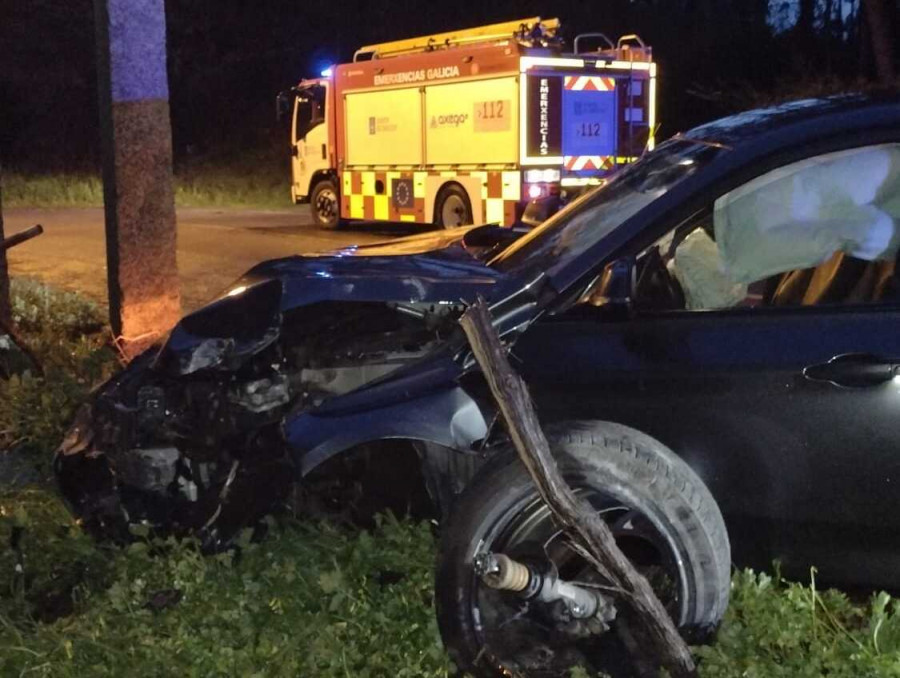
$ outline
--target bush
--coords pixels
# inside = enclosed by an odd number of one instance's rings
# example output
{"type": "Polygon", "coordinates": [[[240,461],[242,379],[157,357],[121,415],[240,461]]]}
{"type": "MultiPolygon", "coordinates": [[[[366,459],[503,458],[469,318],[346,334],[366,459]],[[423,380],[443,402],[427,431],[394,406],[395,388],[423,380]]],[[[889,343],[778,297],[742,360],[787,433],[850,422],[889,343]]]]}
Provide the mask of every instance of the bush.
{"type": "MultiPolygon", "coordinates": [[[[47,462],[50,452],[60,440],[68,423],[91,388],[108,375],[116,366],[115,353],[108,345],[109,335],[104,329],[103,318],[97,306],[75,294],[58,291],[31,280],[13,279],[11,286],[12,317],[25,343],[37,357],[43,370],[43,375],[28,365],[22,355],[14,355],[4,363],[27,367],[7,380],[0,380],[0,456],[13,449],[33,452],[35,460],[47,462]]],[[[15,353],[7,338],[1,353],[15,353]]]]}
{"type": "Polygon", "coordinates": [[[46,338],[51,337],[55,340],[69,340],[74,337],[96,334],[104,327],[105,320],[98,305],[78,294],[49,287],[35,280],[23,278],[12,278],[10,291],[13,321],[20,331],[32,335],[32,338],[46,338]]]}
{"type": "MultiPolygon", "coordinates": [[[[194,543],[143,539],[124,549],[92,547],[78,532],[67,528],[64,514],[49,495],[30,494],[23,505],[21,496],[0,499],[0,520],[0,538],[7,539],[15,523],[33,525],[23,539],[25,585],[3,581],[0,596],[0,675],[38,674],[60,676],[260,675],[273,676],[446,676],[449,664],[439,639],[432,602],[433,539],[429,526],[384,519],[373,533],[293,523],[276,529],[261,543],[251,543],[247,533],[235,551],[212,557],[202,557],[194,543]],[[58,602],[68,591],[73,601],[67,609],[58,602]],[[47,614],[57,610],[72,614],[53,620],[47,614]]],[[[0,573],[14,573],[13,553],[0,555],[0,573]]]]}
{"type": "Polygon", "coordinates": [[[900,676],[900,602],[885,593],[875,594],[867,604],[854,603],[844,594],[835,590],[817,591],[813,570],[809,586],[782,581],[779,577],[747,570],[736,573],[733,579],[731,604],[714,645],[696,649],[704,678],[740,677],[745,678],[795,678],[827,676],[831,678],[852,678],[900,676]]]}

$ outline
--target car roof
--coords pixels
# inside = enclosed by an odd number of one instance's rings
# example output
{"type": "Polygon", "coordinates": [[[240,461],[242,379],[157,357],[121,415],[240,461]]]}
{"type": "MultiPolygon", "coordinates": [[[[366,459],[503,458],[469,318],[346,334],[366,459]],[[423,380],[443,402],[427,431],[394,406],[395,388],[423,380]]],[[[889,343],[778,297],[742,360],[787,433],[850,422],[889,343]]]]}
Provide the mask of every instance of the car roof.
{"type": "Polygon", "coordinates": [[[782,136],[785,131],[800,137],[819,136],[824,132],[837,133],[869,129],[874,124],[900,126],[900,96],[893,94],[847,94],[832,97],[794,101],[771,107],[749,110],[704,124],[677,136],[691,140],[725,145],[735,149],[760,143],[765,137],[773,135],[782,136]]]}

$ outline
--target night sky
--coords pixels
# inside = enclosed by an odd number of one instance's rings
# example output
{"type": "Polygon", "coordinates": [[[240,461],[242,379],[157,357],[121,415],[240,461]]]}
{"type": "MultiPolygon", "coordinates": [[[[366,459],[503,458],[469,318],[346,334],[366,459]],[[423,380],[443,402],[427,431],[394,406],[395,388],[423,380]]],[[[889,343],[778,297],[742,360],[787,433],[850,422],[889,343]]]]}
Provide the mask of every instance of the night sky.
{"type": "MultiPolygon", "coordinates": [[[[274,98],[278,91],[302,78],[316,75],[326,64],[349,59],[360,45],[536,15],[562,18],[569,39],[579,32],[601,31],[613,38],[636,31],[652,46],[660,69],[660,118],[663,136],[771,97],[819,91],[826,80],[856,77],[872,70],[859,38],[857,11],[843,22],[825,21],[826,0],[796,0],[819,7],[806,23],[777,33],[770,26],[770,0],[624,0],[536,2],[532,0],[428,3],[409,0],[325,0],[241,2],[237,0],[167,0],[169,79],[176,160],[195,155],[226,157],[283,145],[283,133],[274,123],[274,98]]],[[[0,0],[0,158],[7,167],[40,170],[94,168],[98,160],[92,0],[0,0]]]]}

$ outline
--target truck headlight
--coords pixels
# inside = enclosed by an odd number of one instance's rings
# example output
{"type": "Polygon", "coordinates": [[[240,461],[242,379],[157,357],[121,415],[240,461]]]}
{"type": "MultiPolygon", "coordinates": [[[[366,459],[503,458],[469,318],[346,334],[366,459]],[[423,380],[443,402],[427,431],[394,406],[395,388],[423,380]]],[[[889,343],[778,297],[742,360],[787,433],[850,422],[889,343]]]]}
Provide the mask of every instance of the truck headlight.
{"type": "Polygon", "coordinates": [[[559,169],[544,169],[540,180],[547,183],[559,182],[561,177],[561,173],[559,169]]]}
{"type": "Polygon", "coordinates": [[[551,168],[545,169],[531,169],[524,171],[524,177],[525,183],[533,184],[540,183],[552,183],[559,182],[561,177],[561,173],[559,169],[551,168]]]}

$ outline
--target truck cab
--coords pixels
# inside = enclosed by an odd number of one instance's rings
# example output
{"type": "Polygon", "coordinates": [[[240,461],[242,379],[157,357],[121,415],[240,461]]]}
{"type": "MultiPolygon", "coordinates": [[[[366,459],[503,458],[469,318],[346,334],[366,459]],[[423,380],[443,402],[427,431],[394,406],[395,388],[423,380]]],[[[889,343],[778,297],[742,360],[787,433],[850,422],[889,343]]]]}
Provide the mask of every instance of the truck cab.
{"type": "Polygon", "coordinates": [[[290,127],[292,179],[291,184],[291,195],[293,203],[311,203],[315,217],[322,225],[335,225],[339,211],[338,193],[333,168],[333,152],[331,127],[333,116],[330,100],[332,85],[327,76],[305,81],[278,96],[279,117],[290,119],[290,127]]]}

